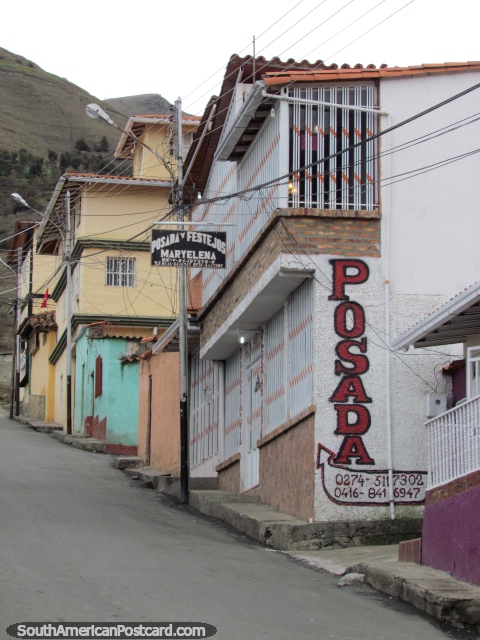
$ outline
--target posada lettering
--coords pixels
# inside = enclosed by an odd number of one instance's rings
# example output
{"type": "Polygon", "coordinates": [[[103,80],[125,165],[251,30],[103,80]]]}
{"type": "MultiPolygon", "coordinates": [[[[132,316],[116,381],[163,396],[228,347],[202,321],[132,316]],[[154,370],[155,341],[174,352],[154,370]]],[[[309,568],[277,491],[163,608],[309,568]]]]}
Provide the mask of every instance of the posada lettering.
{"type": "Polygon", "coordinates": [[[334,433],[344,437],[334,462],[338,464],[352,464],[353,459],[357,465],[373,465],[374,461],[368,453],[362,438],[371,427],[371,416],[367,404],[372,402],[365,389],[361,376],[368,371],[369,366],[367,338],[363,335],[365,331],[365,313],[363,308],[358,302],[352,301],[345,291],[346,285],[356,285],[366,282],[369,277],[369,269],[367,263],[357,259],[332,259],[333,273],[332,293],[328,300],[341,302],[334,311],[334,326],[336,334],[341,338],[334,349],[337,357],[334,363],[335,376],[342,376],[330,399],[336,412],[336,429],[334,433]]]}

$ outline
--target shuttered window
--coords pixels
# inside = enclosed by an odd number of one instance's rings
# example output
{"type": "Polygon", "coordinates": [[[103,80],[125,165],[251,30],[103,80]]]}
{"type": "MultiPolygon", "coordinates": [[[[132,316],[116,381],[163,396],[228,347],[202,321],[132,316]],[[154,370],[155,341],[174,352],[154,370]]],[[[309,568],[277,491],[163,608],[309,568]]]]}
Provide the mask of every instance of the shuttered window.
{"type": "Polygon", "coordinates": [[[103,377],[103,366],[102,357],[98,356],[95,361],[95,398],[99,397],[102,393],[103,377]]]}

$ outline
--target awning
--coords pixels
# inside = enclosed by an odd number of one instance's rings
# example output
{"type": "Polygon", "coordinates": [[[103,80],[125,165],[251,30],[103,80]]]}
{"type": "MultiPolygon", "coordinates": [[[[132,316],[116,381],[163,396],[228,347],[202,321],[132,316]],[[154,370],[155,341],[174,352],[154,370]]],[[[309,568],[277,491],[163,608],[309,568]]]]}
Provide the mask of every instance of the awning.
{"type": "MultiPolygon", "coordinates": [[[[179,352],[179,320],[177,318],[167,331],[162,334],[152,349],[152,355],[161,352],[179,352]]],[[[198,350],[200,343],[200,328],[188,322],[187,331],[187,337],[188,353],[194,353],[198,350]]]]}
{"type": "Polygon", "coordinates": [[[236,118],[232,124],[226,123],[228,128],[225,137],[219,145],[216,155],[216,160],[227,161],[237,161],[241,160],[247,151],[267,117],[270,117],[272,107],[275,106],[275,102],[270,99],[262,96],[262,92],[265,88],[263,81],[258,81],[248,95],[239,112],[236,118]]]}
{"type": "Polygon", "coordinates": [[[201,350],[201,357],[213,360],[226,360],[239,346],[239,342],[242,334],[249,338],[261,328],[262,324],[271,319],[283,306],[287,298],[307,279],[313,277],[313,271],[306,269],[290,269],[282,268],[273,276],[261,291],[249,300],[245,300],[245,306],[237,307],[238,313],[234,316],[230,316],[226,330],[219,338],[210,340],[201,350]]]}
{"type": "Polygon", "coordinates": [[[468,336],[480,334],[480,283],[476,283],[458,295],[410,329],[392,341],[390,346],[394,350],[406,349],[411,345],[417,348],[423,348],[433,346],[446,345],[466,342],[468,336]]]}

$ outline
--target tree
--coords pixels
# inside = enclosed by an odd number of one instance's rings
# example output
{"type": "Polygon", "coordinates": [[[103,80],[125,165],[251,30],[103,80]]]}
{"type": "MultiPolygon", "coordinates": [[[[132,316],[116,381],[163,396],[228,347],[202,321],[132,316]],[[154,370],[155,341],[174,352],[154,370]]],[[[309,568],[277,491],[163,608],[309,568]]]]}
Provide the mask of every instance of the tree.
{"type": "Polygon", "coordinates": [[[84,151],[88,152],[90,151],[90,147],[83,137],[79,139],[78,139],[75,144],[75,149],[79,151],[84,151]]]}
{"type": "Polygon", "coordinates": [[[58,159],[58,153],[51,149],[48,149],[48,159],[51,166],[55,165],[58,159]]]}
{"type": "Polygon", "coordinates": [[[95,150],[97,152],[104,153],[109,151],[109,144],[107,139],[105,135],[103,135],[103,136],[98,144],[96,145],[95,150]]]}

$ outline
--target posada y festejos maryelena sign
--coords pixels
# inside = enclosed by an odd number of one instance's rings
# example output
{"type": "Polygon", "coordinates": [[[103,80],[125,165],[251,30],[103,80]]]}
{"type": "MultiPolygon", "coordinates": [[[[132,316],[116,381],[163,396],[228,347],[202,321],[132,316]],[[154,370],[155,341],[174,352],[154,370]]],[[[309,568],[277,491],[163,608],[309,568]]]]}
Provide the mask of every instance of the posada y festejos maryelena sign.
{"type": "Polygon", "coordinates": [[[226,232],[214,232],[174,230],[154,230],[152,231],[151,254],[151,266],[185,267],[194,268],[209,268],[218,269],[226,267],[226,232]]]}

